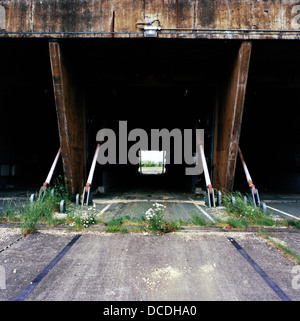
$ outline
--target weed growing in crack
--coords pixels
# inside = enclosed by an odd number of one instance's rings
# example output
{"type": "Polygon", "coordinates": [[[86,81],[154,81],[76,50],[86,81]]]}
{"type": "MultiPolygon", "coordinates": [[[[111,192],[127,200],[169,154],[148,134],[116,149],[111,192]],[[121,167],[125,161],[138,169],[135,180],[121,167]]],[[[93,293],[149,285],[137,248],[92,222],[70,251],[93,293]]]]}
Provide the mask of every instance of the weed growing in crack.
{"type": "Polygon", "coordinates": [[[88,213],[87,217],[83,218],[82,219],[82,224],[84,228],[87,228],[91,226],[92,225],[96,224],[95,214],[93,213],[88,213]]]}
{"type": "Polygon", "coordinates": [[[148,209],[145,214],[146,218],[146,219],[148,222],[148,227],[150,230],[157,231],[161,231],[163,227],[163,213],[166,207],[166,206],[163,205],[158,203],[154,203],[156,204],[153,204],[153,208],[148,209]]]}
{"type": "Polygon", "coordinates": [[[76,230],[80,230],[84,228],[88,228],[98,223],[103,223],[98,219],[96,218],[96,214],[97,214],[93,207],[90,207],[86,209],[80,207],[73,210],[74,211],[68,213],[68,217],[67,220],[68,224],[71,228],[75,228],[76,230]]]}
{"type": "Polygon", "coordinates": [[[145,216],[146,216],[146,220],[148,224],[147,226],[150,230],[162,233],[167,233],[176,231],[181,229],[181,225],[180,222],[166,221],[164,218],[164,211],[166,207],[166,206],[163,205],[158,203],[154,203],[152,207],[146,211],[145,216]]]}
{"type": "Polygon", "coordinates": [[[121,225],[124,223],[125,218],[121,218],[123,217],[119,218],[114,218],[111,220],[106,224],[108,226],[105,229],[106,232],[120,232],[124,234],[127,234],[129,232],[127,227],[121,225]]]}

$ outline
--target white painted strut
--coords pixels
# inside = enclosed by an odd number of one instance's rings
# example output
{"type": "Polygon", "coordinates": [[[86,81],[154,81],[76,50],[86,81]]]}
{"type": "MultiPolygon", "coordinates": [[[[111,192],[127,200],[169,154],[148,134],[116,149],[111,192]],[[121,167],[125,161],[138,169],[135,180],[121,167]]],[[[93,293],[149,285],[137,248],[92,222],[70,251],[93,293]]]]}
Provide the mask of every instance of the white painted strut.
{"type": "Polygon", "coordinates": [[[47,177],[44,183],[43,184],[42,188],[42,192],[44,192],[47,185],[51,183],[50,182],[51,180],[56,166],[61,152],[61,148],[59,148],[59,149],[52,165],[49,172],[47,177]]]}
{"type": "Polygon", "coordinates": [[[200,154],[202,162],[204,173],[206,183],[207,187],[209,190],[210,194],[212,194],[212,186],[209,174],[206,160],[204,152],[204,149],[202,144],[199,145],[200,150],[200,154]]]}
{"type": "Polygon", "coordinates": [[[100,143],[98,143],[96,149],[92,163],[88,178],[86,185],[86,192],[88,192],[89,186],[90,186],[92,182],[95,169],[97,159],[100,147],[100,143]]]}
{"type": "Polygon", "coordinates": [[[239,153],[243,167],[246,177],[248,184],[251,189],[253,189],[254,195],[256,192],[255,185],[254,185],[248,169],[244,159],[240,148],[239,149],[239,153]]]}

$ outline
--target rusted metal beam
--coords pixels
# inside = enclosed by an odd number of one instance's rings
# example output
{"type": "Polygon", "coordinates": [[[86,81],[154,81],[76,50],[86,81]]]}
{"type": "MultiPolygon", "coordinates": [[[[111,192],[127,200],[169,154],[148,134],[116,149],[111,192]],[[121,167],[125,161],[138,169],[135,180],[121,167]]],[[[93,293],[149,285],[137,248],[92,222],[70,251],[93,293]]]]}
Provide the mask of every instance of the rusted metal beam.
{"type": "MultiPolygon", "coordinates": [[[[75,194],[81,190],[85,179],[85,173],[86,161],[85,152],[86,148],[85,143],[85,115],[83,95],[80,84],[76,83],[76,73],[70,71],[71,68],[67,68],[67,57],[64,55],[59,43],[55,41],[49,43],[49,49],[53,83],[56,108],[61,148],[64,174],[69,186],[70,192],[75,194]]],[[[76,69],[74,65],[72,69],[76,69]]]]}
{"type": "Polygon", "coordinates": [[[234,181],[237,156],[239,148],[239,142],[241,127],[247,83],[252,44],[249,42],[242,42],[239,49],[231,70],[220,91],[217,109],[217,118],[215,138],[215,152],[213,180],[213,185],[219,189],[232,190],[234,181]]]}

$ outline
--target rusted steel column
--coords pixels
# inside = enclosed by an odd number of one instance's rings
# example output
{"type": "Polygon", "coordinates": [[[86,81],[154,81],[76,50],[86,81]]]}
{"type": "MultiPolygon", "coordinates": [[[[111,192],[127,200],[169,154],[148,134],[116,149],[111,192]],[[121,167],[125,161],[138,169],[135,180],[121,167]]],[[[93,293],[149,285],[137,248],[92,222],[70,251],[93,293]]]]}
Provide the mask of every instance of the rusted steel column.
{"type": "MultiPolygon", "coordinates": [[[[76,81],[76,73],[71,71],[71,69],[68,65],[67,57],[64,55],[59,43],[55,41],[50,41],[49,46],[50,58],[56,107],[62,157],[64,174],[67,181],[71,193],[77,193],[81,191],[85,180],[86,165],[85,148],[85,112],[83,91],[81,86],[76,81]]],[[[74,65],[72,69],[76,69],[74,65]]]]}
{"type": "Polygon", "coordinates": [[[215,151],[213,181],[215,188],[227,190],[232,190],[233,186],[236,166],[236,162],[239,148],[239,142],[244,104],[248,75],[252,44],[249,42],[244,41],[241,44],[231,70],[219,93],[216,120],[215,147],[215,151]]]}

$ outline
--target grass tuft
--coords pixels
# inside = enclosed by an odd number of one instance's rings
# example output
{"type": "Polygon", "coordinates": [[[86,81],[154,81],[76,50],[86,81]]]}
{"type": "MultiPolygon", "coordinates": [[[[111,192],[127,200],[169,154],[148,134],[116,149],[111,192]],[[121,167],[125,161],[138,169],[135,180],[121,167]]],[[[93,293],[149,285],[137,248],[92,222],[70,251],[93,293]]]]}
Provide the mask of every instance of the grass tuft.
{"type": "Polygon", "coordinates": [[[59,210],[59,204],[62,199],[66,199],[66,195],[61,186],[57,192],[51,193],[50,189],[46,189],[43,195],[38,199],[31,204],[27,203],[21,214],[21,225],[22,235],[25,236],[36,230],[37,222],[45,223],[49,226],[54,226],[61,222],[61,220],[56,219],[53,217],[53,213],[59,210]]]}
{"type": "Polygon", "coordinates": [[[276,222],[269,213],[264,213],[262,209],[254,206],[254,204],[248,200],[245,203],[244,196],[239,192],[234,192],[223,195],[223,203],[226,209],[230,216],[227,220],[227,222],[230,226],[238,228],[244,228],[250,226],[276,226],[276,222]],[[235,204],[232,204],[231,200],[232,196],[235,198],[235,204]]]}
{"type": "Polygon", "coordinates": [[[273,246],[281,251],[283,255],[287,257],[295,262],[300,265],[300,256],[293,251],[287,246],[278,241],[277,241],[272,237],[261,231],[257,232],[264,238],[268,240],[273,246]]]}
{"type": "Polygon", "coordinates": [[[203,217],[196,213],[195,213],[191,216],[193,217],[189,220],[189,224],[195,225],[198,226],[207,226],[208,224],[208,222],[203,217]]]}

